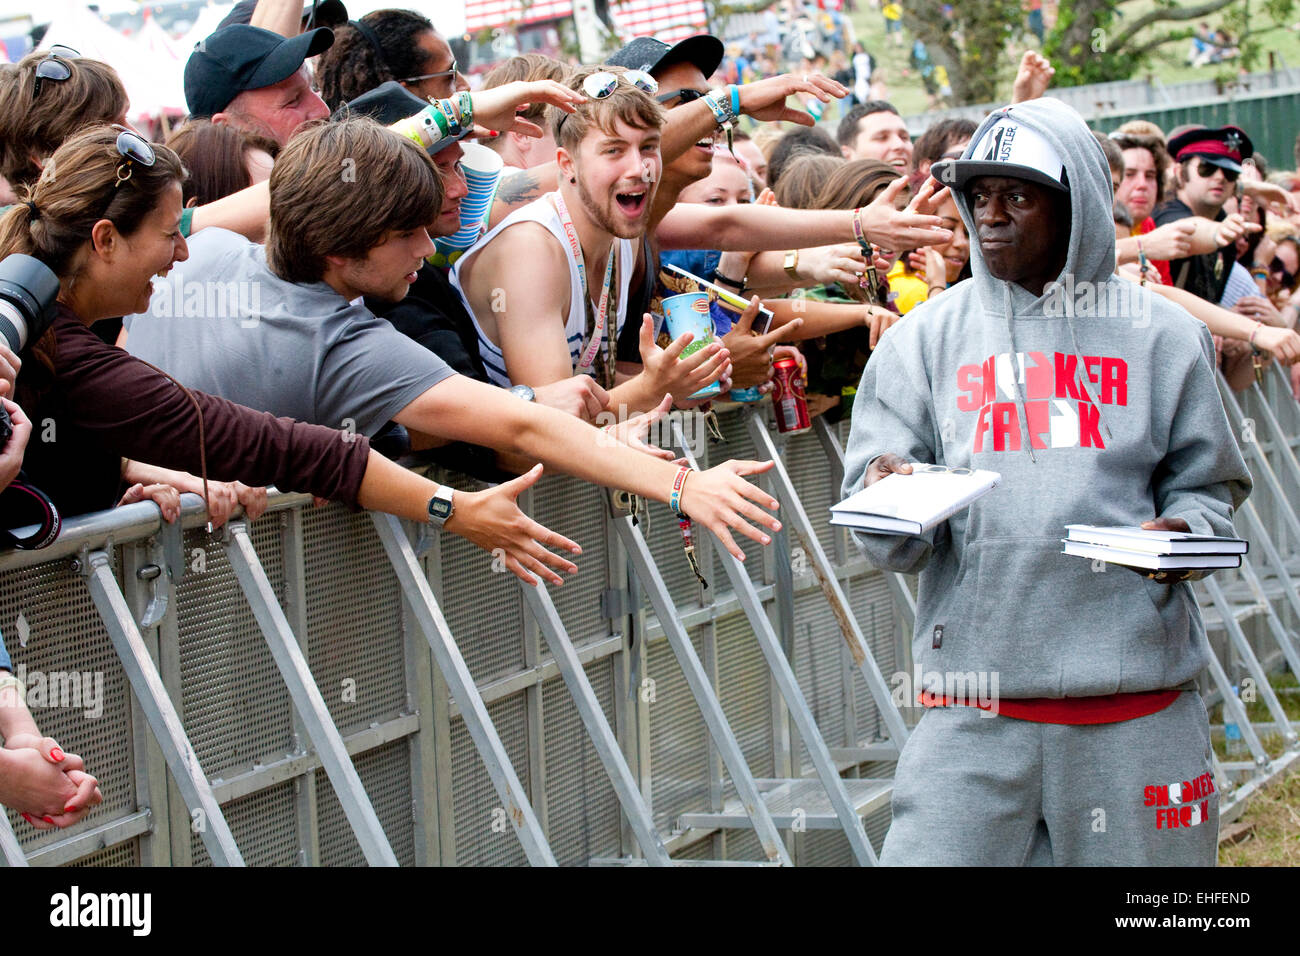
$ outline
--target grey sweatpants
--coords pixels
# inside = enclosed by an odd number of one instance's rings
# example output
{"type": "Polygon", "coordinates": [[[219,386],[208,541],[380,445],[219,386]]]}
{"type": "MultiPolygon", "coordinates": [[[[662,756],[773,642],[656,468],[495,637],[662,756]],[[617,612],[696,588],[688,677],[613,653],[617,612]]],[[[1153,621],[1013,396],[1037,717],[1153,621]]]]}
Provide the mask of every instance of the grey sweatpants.
{"type": "Polygon", "coordinates": [[[893,821],[882,849],[884,865],[1142,865],[1211,866],[1216,863],[1219,795],[1211,774],[1208,717],[1199,692],[1188,689],[1163,711],[1129,721],[1094,725],[1057,725],[987,715],[971,705],[928,709],[909,738],[899,759],[892,802],[893,821]]]}

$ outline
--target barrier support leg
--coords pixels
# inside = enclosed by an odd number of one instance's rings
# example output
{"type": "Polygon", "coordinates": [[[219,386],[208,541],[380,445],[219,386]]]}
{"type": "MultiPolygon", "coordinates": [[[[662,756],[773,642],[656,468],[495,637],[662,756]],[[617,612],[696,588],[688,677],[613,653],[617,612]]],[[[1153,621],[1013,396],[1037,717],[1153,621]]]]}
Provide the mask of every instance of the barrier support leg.
{"type": "Polygon", "coordinates": [[[528,860],[533,866],[557,866],[556,861],[520,781],[437,603],[399,520],[392,515],[372,513],[371,517],[418,626],[429,644],[438,667],[460,709],[467,730],[485,765],[493,785],[502,802],[528,860]]]}
{"type": "Polygon", "coordinates": [[[624,757],[616,736],[602,709],[544,583],[532,587],[520,582],[525,601],[545,638],[577,709],[581,719],[648,865],[653,866],[670,866],[673,862],[654,825],[651,812],[624,757]]]}
{"type": "MultiPolygon", "coordinates": [[[[733,589],[741,604],[780,693],[788,708],[855,858],[859,865],[876,865],[878,861],[840,775],[800,687],[789,660],[784,653],[751,580],[742,563],[724,548],[719,547],[718,554],[733,589]]],[[[698,470],[698,463],[678,424],[672,424],[673,439],[692,468],[698,470]]]]}
{"type": "Polygon", "coordinates": [[[854,660],[862,673],[892,740],[900,752],[909,734],[899,710],[893,703],[890,692],[851,610],[850,606],[799,498],[783,462],[762,419],[749,411],[747,422],[757,453],[768,457],[776,463],[769,474],[773,479],[784,523],[793,526],[807,555],[812,558],[812,566],[854,660]]]}
{"type": "Polygon", "coordinates": [[[77,568],[86,578],[89,591],[125,671],[133,691],[158,742],[184,801],[192,813],[200,813],[195,822],[211,860],[216,866],[244,866],[242,856],[171,700],[167,695],[161,679],[111,569],[108,555],[103,551],[92,551],[79,559],[77,568]]]}
{"type": "Polygon", "coordinates": [[[690,640],[676,615],[674,605],[640,530],[632,525],[632,517],[611,517],[615,530],[631,561],[638,580],[646,592],[704,720],[750,819],[767,858],[788,866],[793,865],[787,849],[744,758],[739,744],[690,640]]]}
{"type": "Polygon", "coordinates": [[[369,865],[397,867],[398,862],[325,702],[249,538],[246,522],[241,520],[228,523],[224,549],[297,711],[369,865]]]}
{"type": "Polygon", "coordinates": [[[1260,663],[1233,612],[1232,608],[1217,581],[1207,577],[1202,582],[1223,619],[1225,628],[1233,644],[1242,658],[1248,671],[1257,683],[1257,688],[1274,720],[1281,731],[1288,749],[1296,744],[1297,737],[1260,663]]]}

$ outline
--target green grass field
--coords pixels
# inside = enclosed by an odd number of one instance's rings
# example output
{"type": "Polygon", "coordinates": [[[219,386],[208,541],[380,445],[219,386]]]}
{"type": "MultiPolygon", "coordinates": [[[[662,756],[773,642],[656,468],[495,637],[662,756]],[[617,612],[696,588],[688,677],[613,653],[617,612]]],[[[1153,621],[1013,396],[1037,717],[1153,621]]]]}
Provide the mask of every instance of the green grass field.
{"type": "MultiPolygon", "coordinates": [[[[927,101],[921,81],[907,69],[912,36],[904,29],[902,46],[896,47],[885,39],[883,19],[878,10],[870,7],[865,0],[858,0],[858,9],[851,17],[857,37],[874,57],[887,85],[889,98],[904,116],[926,111],[927,101]]],[[[1238,66],[1230,64],[1209,65],[1197,68],[1185,65],[1188,41],[1181,41],[1162,48],[1147,66],[1132,78],[1150,75],[1167,85],[1234,75],[1238,66]]],[[[1267,52],[1273,52],[1278,66],[1300,66],[1300,33],[1288,26],[1269,27],[1256,36],[1264,52],[1253,71],[1267,70],[1267,52]]],[[[1008,97],[1016,63],[1024,49],[1038,49],[1037,38],[1027,32],[1020,39],[1014,55],[1006,57],[1000,75],[1000,90],[1008,97]]],[[[1125,8],[1127,18],[1136,18],[1155,5],[1151,3],[1139,3],[1125,8]]],[[[1251,5],[1255,22],[1266,23],[1257,1],[1251,5]]],[[[1222,16],[1214,15],[1206,18],[1212,27],[1218,27],[1222,16]]],[[[1295,16],[1300,21],[1300,9],[1295,16]]]]}

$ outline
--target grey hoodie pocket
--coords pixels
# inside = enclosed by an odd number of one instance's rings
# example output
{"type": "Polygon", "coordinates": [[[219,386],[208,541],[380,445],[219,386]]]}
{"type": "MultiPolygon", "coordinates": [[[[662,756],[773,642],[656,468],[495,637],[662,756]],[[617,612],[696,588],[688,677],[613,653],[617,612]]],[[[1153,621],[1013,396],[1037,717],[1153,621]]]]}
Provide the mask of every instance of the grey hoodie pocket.
{"type": "Polygon", "coordinates": [[[1186,608],[1181,596],[1114,564],[1097,571],[1088,560],[1062,554],[1060,536],[980,537],[965,547],[944,611],[947,627],[941,654],[945,667],[999,671],[1003,696],[1084,696],[1174,686],[1167,680],[1187,669],[1186,608]]]}

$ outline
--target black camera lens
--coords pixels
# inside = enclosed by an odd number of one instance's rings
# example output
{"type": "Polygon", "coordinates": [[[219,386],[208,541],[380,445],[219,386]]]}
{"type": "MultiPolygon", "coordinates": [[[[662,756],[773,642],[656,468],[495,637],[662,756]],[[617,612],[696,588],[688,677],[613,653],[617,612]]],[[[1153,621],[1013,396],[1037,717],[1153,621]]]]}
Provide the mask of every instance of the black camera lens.
{"type": "Polygon", "coordinates": [[[45,265],[35,258],[22,254],[13,254],[0,261],[0,331],[12,352],[19,354],[26,345],[39,339],[49,327],[54,317],[56,301],[60,286],[57,276],[45,265]]]}

